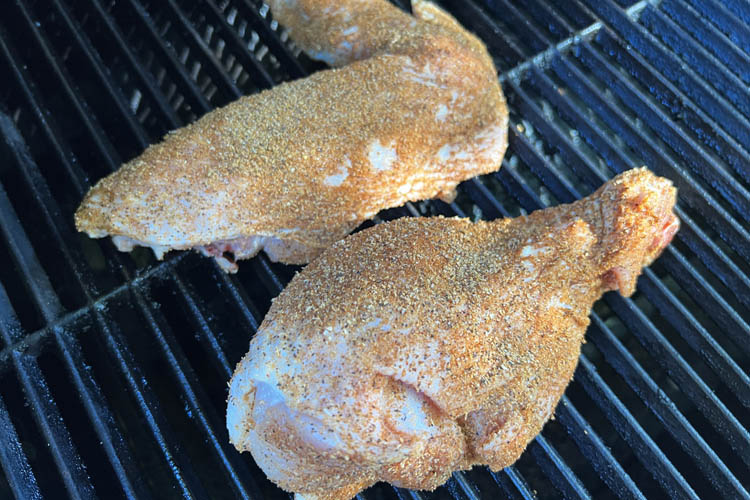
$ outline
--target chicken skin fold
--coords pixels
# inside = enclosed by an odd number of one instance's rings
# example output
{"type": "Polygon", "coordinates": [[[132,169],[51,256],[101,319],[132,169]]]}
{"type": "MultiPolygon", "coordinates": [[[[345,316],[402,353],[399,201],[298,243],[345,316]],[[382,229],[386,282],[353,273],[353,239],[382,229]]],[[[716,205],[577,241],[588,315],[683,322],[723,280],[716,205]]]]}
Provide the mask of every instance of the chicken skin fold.
{"type": "Polygon", "coordinates": [[[75,216],[77,228],[94,238],[111,236],[118,249],[128,251],[137,245],[152,247],[159,259],[168,250],[192,248],[215,258],[225,271],[237,271],[236,261],[265,250],[272,260],[297,264],[305,263],[382,209],[432,197],[450,198],[458,182],[499,168],[507,143],[508,113],[494,66],[481,42],[440,9],[428,2],[414,2],[414,16],[403,12],[384,0],[302,0],[270,2],[273,14],[287,26],[296,42],[310,55],[338,67],[237,100],[170,134],[97,184],[86,195],[75,216]]]}
{"type": "Polygon", "coordinates": [[[240,451],[248,450],[273,483],[304,498],[344,500],[379,480],[412,489],[433,489],[445,482],[453,471],[484,463],[496,471],[513,463],[546,423],[574,373],[592,305],[605,291],[616,290],[627,296],[634,292],[638,274],[662,252],[680,226],[673,212],[677,192],[670,182],[643,168],[624,172],[584,199],[517,218],[475,223],[459,218],[403,218],[367,229],[334,244],[293,279],[275,301],[231,379],[226,420],[231,441],[240,451]]]}

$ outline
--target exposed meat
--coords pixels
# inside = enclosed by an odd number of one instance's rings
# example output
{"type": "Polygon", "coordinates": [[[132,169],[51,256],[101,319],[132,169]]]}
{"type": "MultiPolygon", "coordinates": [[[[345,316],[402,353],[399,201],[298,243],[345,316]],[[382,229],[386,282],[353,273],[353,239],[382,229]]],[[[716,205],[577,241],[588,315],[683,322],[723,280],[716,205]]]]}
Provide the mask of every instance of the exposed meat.
{"type": "Polygon", "coordinates": [[[483,45],[433,4],[416,1],[412,17],[383,0],[301,0],[270,3],[274,14],[287,25],[296,41],[313,57],[344,67],[329,70],[247,97],[212,112],[192,124],[170,134],[91,189],[76,213],[77,228],[93,237],[115,236],[122,250],[141,245],[153,247],[158,256],[171,249],[195,249],[217,258],[225,271],[235,271],[236,265],[216,250],[225,243],[243,248],[234,252],[234,259],[249,258],[262,248],[274,259],[289,263],[305,263],[380,210],[409,201],[441,196],[449,199],[459,181],[498,169],[507,144],[507,111],[495,69],[483,45]]]}
{"type": "Polygon", "coordinates": [[[583,200],[512,219],[473,223],[465,219],[427,218],[401,219],[367,229],[333,245],[293,279],[273,305],[231,380],[226,422],[231,440],[239,450],[248,450],[273,482],[306,498],[345,499],[380,479],[407,488],[432,489],[443,483],[453,471],[484,463],[497,470],[513,463],[549,418],[574,372],[592,305],[606,290],[616,289],[625,296],[633,293],[640,270],[658,256],[680,226],[672,211],[676,194],[670,182],[642,168],[623,173],[583,200]]]}

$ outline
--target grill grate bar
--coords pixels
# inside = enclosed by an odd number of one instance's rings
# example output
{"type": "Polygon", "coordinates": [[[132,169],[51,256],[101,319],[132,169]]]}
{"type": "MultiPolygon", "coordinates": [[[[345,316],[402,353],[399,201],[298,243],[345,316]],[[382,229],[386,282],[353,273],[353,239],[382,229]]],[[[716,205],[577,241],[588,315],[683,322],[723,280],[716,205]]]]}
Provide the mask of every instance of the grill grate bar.
{"type": "Polygon", "coordinates": [[[66,313],[39,329],[30,333],[26,333],[23,338],[17,338],[14,343],[6,346],[0,351],[0,373],[11,361],[13,352],[25,353],[34,350],[52,334],[55,328],[63,328],[85,315],[106,307],[109,302],[128,292],[130,284],[138,286],[156,276],[164,274],[167,268],[173,267],[186,257],[183,253],[166,261],[158,263],[143,273],[133,278],[131,282],[120,285],[88,304],[73,311],[66,313]]]}
{"type": "MultiPolygon", "coordinates": [[[[298,78],[306,75],[306,72],[298,60],[292,53],[287,46],[281,39],[277,31],[271,28],[266,18],[262,17],[258,8],[252,6],[248,0],[241,0],[237,6],[239,11],[250,23],[253,29],[260,34],[262,39],[272,51],[281,64],[289,73],[292,78],[298,78]]],[[[214,0],[210,1],[215,4],[214,0]]],[[[266,15],[270,16],[270,12],[266,15]]]]}
{"type": "Polygon", "coordinates": [[[736,264],[724,254],[717,244],[713,241],[699,228],[692,221],[685,212],[675,212],[685,224],[680,231],[686,234],[685,242],[690,246],[691,250],[700,256],[704,265],[708,267],[722,280],[729,290],[733,291],[736,298],[747,306],[750,306],[750,293],[745,292],[750,289],[750,278],[742,272],[736,264]]]}
{"type": "MultiPolygon", "coordinates": [[[[35,360],[16,353],[12,353],[15,368],[27,398],[32,406],[37,422],[49,444],[56,464],[71,495],[77,498],[88,498],[93,496],[93,488],[85,472],[85,467],[74,448],[68,432],[50,394],[45,381],[35,360]]],[[[50,289],[39,289],[39,282],[47,279],[39,265],[31,260],[28,242],[4,190],[0,185],[0,232],[11,245],[11,251],[15,261],[29,281],[29,285],[36,297],[37,304],[46,315],[56,300],[52,295],[50,289]]],[[[12,312],[12,308],[3,289],[0,289],[0,309],[3,313],[0,330],[7,346],[17,340],[22,329],[17,324],[12,312]]]]}
{"type": "Polygon", "coordinates": [[[696,464],[704,472],[714,485],[731,498],[749,498],[750,496],[715,453],[670,399],[643,368],[638,363],[598,316],[592,315],[592,324],[589,329],[589,337],[609,362],[659,419],[684,450],[697,460],[696,464]]]}
{"type": "MultiPolygon", "coordinates": [[[[123,453],[123,446],[119,446],[114,452],[110,443],[116,443],[121,442],[121,439],[113,439],[114,436],[106,436],[107,432],[102,432],[103,427],[96,415],[92,415],[97,431],[102,438],[103,443],[107,443],[106,447],[108,448],[107,452],[110,459],[113,463],[123,486],[126,492],[134,493],[130,486],[131,480],[126,480],[121,470],[121,466],[119,463],[120,457],[124,458],[127,457],[127,453],[123,453]]],[[[91,398],[86,396],[89,392],[82,390],[80,381],[78,382],[79,390],[84,396],[84,402],[89,403],[87,409],[92,413],[92,408],[104,408],[105,406],[100,403],[91,403],[91,398]]],[[[73,371],[73,376],[80,375],[80,370],[73,371]]],[[[65,164],[66,157],[62,156],[63,161],[65,164]]],[[[139,498],[146,495],[139,494],[139,498]]],[[[37,113],[38,115],[43,116],[43,113],[37,113]]],[[[137,486],[136,491],[141,490],[137,486]]]]}
{"type": "Polygon", "coordinates": [[[742,19],[745,23],[750,23],[750,7],[745,3],[741,2],[737,2],[737,0],[727,0],[726,4],[729,9],[742,19]]]}
{"type": "Polygon", "coordinates": [[[84,465],[73,444],[72,440],[46,383],[36,360],[14,353],[14,367],[26,398],[34,415],[36,423],[48,445],[56,466],[69,495],[75,499],[82,499],[95,498],[95,492],[84,465]]]}
{"type": "Polygon", "coordinates": [[[688,0],[691,5],[701,14],[712,21],[712,24],[718,28],[724,27],[723,32],[730,40],[741,48],[747,53],[750,53],[750,30],[746,24],[734,14],[727,9],[723,4],[714,0],[688,0]]]}
{"type": "MultiPolygon", "coordinates": [[[[188,74],[185,67],[178,59],[173,50],[165,45],[163,40],[149,15],[137,0],[128,0],[131,9],[147,32],[154,46],[159,50],[163,57],[161,61],[165,63],[170,70],[170,74],[178,76],[182,86],[183,94],[187,96],[192,107],[197,110],[204,112],[211,108],[210,104],[195,82],[188,74]]],[[[124,38],[116,37],[117,45],[122,48],[129,47],[127,42],[124,38]]],[[[116,26],[108,13],[105,17],[108,19],[107,26],[116,26]]],[[[96,4],[100,11],[99,0],[93,0],[96,4]]],[[[152,95],[158,95],[160,92],[153,92],[152,95]]],[[[122,52],[131,52],[123,49],[122,52]]],[[[133,55],[133,63],[135,63],[135,58],[133,55]]]]}
{"type": "Polygon", "coordinates": [[[520,498],[527,500],[532,500],[537,498],[537,496],[531,489],[526,481],[517,470],[514,466],[508,466],[499,473],[492,472],[491,475],[504,491],[508,493],[511,498],[516,498],[515,489],[520,493],[520,498]]]}
{"type": "Polygon", "coordinates": [[[532,20],[528,18],[525,14],[513,5],[507,0],[498,0],[489,7],[496,13],[502,13],[504,19],[508,19],[507,23],[523,28],[515,31],[516,35],[537,53],[542,51],[553,44],[551,40],[536,27],[532,20]]]}
{"type": "Polygon", "coordinates": [[[230,295],[237,308],[241,314],[250,331],[254,334],[257,330],[262,320],[262,316],[255,307],[242,286],[234,276],[229,276],[219,269],[214,268],[214,273],[224,290],[230,295]]]}
{"type": "MultiPolygon", "coordinates": [[[[128,347],[128,343],[115,323],[111,325],[101,314],[96,314],[96,318],[98,326],[110,355],[122,376],[128,389],[136,401],[139,410],[163,457],[182,496],[188,499],[207,497],[188,458],[182,451],[178,441],[174,435],[160,407],[158,399],[149,387],[128,347]]],[[[128,287],[129,293],[132,287],[128,287]]]]}
{"type": "Polygon", "coordinates": [[[463,184],[461,189],[467,192],[471,198],[480,208],[484,217],[491,219],[495,219],[499,217],[503,217],[507,218],[512,216],[510,212],[505,208],[481,181],[476,178],[471,178],[463,184]]]}
{"type": "Polygon", "coordinates": [[[555,411],[555,416],[566,428],[569,434],[575,441],[581,451],[591,463],[607,486],[621,498],[637,498],[646,500],[644,496],[630,476],[622,467],[603,442],[596,432],[564,394],[555,411]]]}
{"type": "MultiPolygon", "coordinates": [[[[80,26],[77,26],[59,0],[53,0],[56,8],[63,18],[71,33],[77,40],[81,48],[90,60],[95,60],[98,66],[102,66],[102,62],[97,53],[93,49],[93,45],[90,40],[86,39],[84,33],[80,26]]],[[[119,44],[125,44],[124,39],[118,28],[112,22],[111,18],[102,8],[97,0],[93,0],[91,4],[94,8],[94,10],[103,23],[107,28],[113,39],[119,44]]],[[[124,52],[127,61],[137,77],[140,84],[144,86],[152,93],[157,92],[157,88],[153,80],[147,76],[145,71],[141,65],[137,63],[130,52],[124,52]]],[[[177,116],[173,107],[169,105],[166,101],[157,101],[158,110],[162,116],[169,120],[175,120],[177,116]]],[[[105,78],[103,83],[110,94],[116,92],[112,88],[112,83],[109,78],[105,78]]]]}
{"type": "Polygon", "coordinates": [[[211,0],[200,4],[208,10],[211,16],[218,24],[221,30],[229,39],[231,43],[241,49],[233,51],[233,53],[243,65],[245,70],[251,75],[257,72],[263,76],[263,85],[259,88],[269,88],[276,83],[262,65],[248,48],[247,43],[239,36],[237,32],[228,22],[226,18],[211,0]]]}
{"type": "MultiPolygon", "coordinates": [[[[55,404],[36,360],[13,351],[12,357],[15,370],[27,400],[32,409],[35,420],[42,433],[65,486],[70,496],[76,499],[94,498],[94,490],[80,457],[74,447],[69,433],[55,404]]],[[[8,345],[18,337],[22,329],[15,316],[4,287],[0,283],[0,319],[0,334],[8,345]]],[[[9,463],[3,462],[3,468],[9,467],[9,463]]],[[[0,225],[4,229],[4,220],[0,225]]]]}
{"type": "Polygon", "coordinates": [[[191,315],[194,319],[203,335],[201,335],[201,342],[207,344],[206,349],[212,353],[212,359],[219,370],[229,380],[234,371],[227,358],[217,339],[203,314],[199,308],[194,298],[196,294],[184,282],[177,273],[173,274],[172,279],[180,292],[179,296],[185,304],[191,315]]]}
{"type": "Polygon", "coordinates": [[[735,346],[746,354],[750,356],[750,345],[747,344],[747,340],[750,336],[750,326],[727,302],[712,286],[701,277],[695,269],[678,250],[674,249],[662,256],[660,261],[672,276],[679,277],[678,281],[697,304],[703,304],[710,314],[712,319],[720,326],[722,332],[733,341],[735,346]]]}
{"type": "MultiPolygon", "coordinates": [[[[551,3],[556,6],[561,10],[564,10],[565,14],[578,25],[584,27],[589,26],[595,22],[595,17],[587,7],[582,4],[580,0],[551,0],[551,3]]],[[[571,35],[576,36],[572,32],[571,35]]]]}
{"type": "Polygon", "coordinates": [[[740,78],[723,66],[719,60],[691,38],[665,14],[652,9],[646,9],[640,19],[645,27],[658,34],[665,44],[672,49],[672,53],[680,56],[690,65],[694,72],[700,75],[732,103],[747,117],[750,112],[750,104],[747,99],[747,81],[743,82],[740,78]]]}
{"type": "Polygon", "coordinates": [[[259,253],[253,260],[255,268],[260,270],[269,280],[269,283],[273,288],[274,295],[278,295],[285,287],[285,285],[272,269],[271,264],[265,253],[259,253]]]}
{"type": "MultiPolygon", "coordinates": [[[[415,492],[411,490],[407,490],[400,488],[396,488],[395,490],[397,498],[400,500],[406,500],[407,498],[411,498],[414,500],[421,500],[421,494],[419,497],[415,496],[415,492]]],[[[363,498],[362,493],[358,494],[354,497],[358,500],[362,500],[363,498]]]]}
{"type": "MultiPolygon", "coordinates": [[[[24,71],[23,67],[14,56],[15,52],[7,44],[8,36],[6,32],[0,26],[0,52],[5,59],[16,82],[18,83],[25,98],[31,102],[35,100],[35,93],[29,82],[28,74],[24,71]]],[[[83,174],[77,175],[78,172],[71,171],[71,164],[68,158],[62,153],[63,149],[58,139],[58,134],[52,131],[49,123],[45,114],[41,113],[38,107],[32,106],[35,113],[35,117],[49,139],[52,146],[57,154],[65,160],[63,164],[76,188],[79,192],[83,192],[85,180],[83,178],[83,174]]]]}
{"type": "Polygon", "coordinates": [[[726,7],[735,15],[740,19],[746,23],[750,24],[750,9],[746,2],[734,0],[727,0],[725,3],[726,7]]]}
{"type": "Polygon", "coordinates": [[[585,487],[573,472],[565,461],[551,445],[543,434],[539,434],[528,446],[527,448],[547,476],[563,495],[568,499],[590,499],[591,497],[585,487]]]}
{"type": "Polygon", "coordinates": [[[467,480],[464,471],[455,471],[452,476],[453,480],[457,483],[468,499],[469,500],[479,500],[480,497],[475,489],[471,483],[467,480]]]}
{"type": "MultiPolygon", "coordinates": [[[[53,128],[40,108],[34,104],[38,100],[35,91],[30,85],[31,81],[26,70],[16,57],[6,41],[6,34],[0,30],[0,50],[8,62],[12,72],[31,108],[34,116],[39,123],[54,150],[61,159],[63,165],[79,195],[84,192],[86,183],[84,174],[73,166],[72,158],[65,153],[57,132],[53,128]]],[[[25,143],[12,121],[3,114],[0,118],[0,129],[5,140],[11,148],[15,160],[24,179],[34,193],[37,200],[53,199],[44,178],[30,155],[25,143]]],[[[43,205],[41,210],[48,221],[51,233],[58,242],[67,264],[71,268],[81,284],[81,289],[90,301],[91,294],[96,292],[94,285],[84,287],[84,282],[91,283],[90,270],[82,265],[84,258],[76,249],[71,233],[61,229],[69,226],[69,221],[63,221],[59,207],[43,205]]],[[[58,307],[47,319],[47,327],[61,319],[62,308],[58,307]]]]}
{"type": "MultiPolygon", "coordinates": [[[[91,43],[85,39],[81,29],[74,24],[67,12],[63,10],[58,11],[64,20],[71,36],[75,41],[78,48],[84,53],[86,58],[98,80],[103,86],[109,96],[109,101],[113,103],[117,106],[119,114],[123,117],[124,121],[135,136],[141,147],[148,145],[148,136],[140,126],[135,115],[130,109],[127,102],[122,94],[114,88],[113,84],[107,76],[105,66],[96,53],[92,50],[91,43]]],[[[113,151],[112,156],[114,162],[120,163],[119,155],[113,151]]],[[[57,8],[62,9],[59,0],[54,0],[57,8]]]]}
{"type": "Polygon", "coordinates": [[[536,0],[529,0],[525,6],[529,15],[533,16],[537,23],[547,28],[551,35],[558,35],[562,37],[568,37],[575,31],[554,8],[552,5],[536,0]]]}
{"type": "MultiPolygon", "coordinates": [[[[723,436],[732,447],[740,446],[747,449],[747,432],[716,395],[714,391],[693,369],[655,326],[631,300],[611,295],[606,298],[610,306],[640,341],[665,367],[670,375],[682,390],[723,436]],[[738,437],[744,441],[737,442],[738,437]]],[[[705,446],[719,465],[718,469],[734,483],[735,478],[715,455],[709,446],[705,446]]],[[[702,437],[698,442],[703,442],[702,437]]]]}
{"type": "MultiPolygon", "coordinates": [[[[592,21],[596,18],[589,9],[580,3],[580,0],[573,0],[573,2],[565,5],[569,7],[573,5],[575,10],[588,16],[588,20],[593,22],[585,23],[584,27],[573,33],[569,36],[553,45],[547,46],[543,51],[536,53],[533,57],[527,58],[519,64],[500,75],[500,82],[503,83],[509,79],[519,82],[522,78],[530,69],[537,68],[547,68],[549,59],[561,52],[565,52],[571,47],[582,40],[589,39],[601,30],[602,26],[601,21],[592,21]]],[[[640,0],[624,10],[628,16],[634,19],[639,15],[642,10],[646,8],[651,0],[640,0]]],[[[493,29],[493,36],[498,38],[502,35],[493,29]]]]}
{"type": "MultiPolygon", "coordinates": [[[[84,118],[82,122],[87,128],[93,139],[98,141],[96,147],[101,150],[106,158],[111,158],[116,155],[114,148],[107,138],[95,132],[102,129],[93,113],[75,98],[77,93],[70,84],[73,80],[58,63],[58,58],[52,54],[49,48],[49,44],[45,41],[40,31],[40,29],[30,16],[23,2],[18,2],[17,5],[28,29],[32,35],[39,50],[43,55],[48,67],[52,70],[52,74],[60,83],[65,94],[74,106],[76,112],[80,117],[84,118]]],[[[3,39],[7,36],[3,33],[3,39]]]]}
{"type": "Polygon", "coordinates": [[[660,68],[662,73],[670,80],[677,83],[683,92],[704,106],[708,104],[712,108],[705,108],[711,116],[720,116],[725,117],[729,120],[740,120],[745,119],[726,99],[715,91],[704,81],[699,78],[693,73],[685,70],[685,66],[677,56],[667,50],[656,37],[637,24],[629,21],[618,8],[609,1],[593,2],[588,6],[599,15],[604,24],[619,34],[655,67],[660,68]]]}
{"type": "MultiPolygon", "coordinates": [[[[42,496],[33,473],[23,450],[4,402],[0,398],[0,440],[3,444],[0,448],[0,464],[11,489],[16,498],[32,500],[41,500],[42,496]]],[[[0,294],[5,294],[4,290],[0,287],[0,294]]],[[[0,297],[0,303],[8,301],[0,297]]]]}
{"type": "Polygon", "coordinates": [[[221,463],[234,491],[243,498],[263,498],[254,479],[249,473],[241,457],[227,439],[226,435],[218,436],[214,429],[224,430],[225,426],[221,424],[219,418],[206,402],[208,398],[203,392],[190,365],[169,328],[167,322],[160,313],[148,305],[141,292],[136,289],[132,289],[134,299],[147,321],[149,328],[154,335],[175,377],[179,381],[182,392],[191,408],[196,420],[200,423],[200,427],[221,463]]]}
{"type": "Polygon", "coordinates": [[[747,83],[750,79],[750,57],[732,42],[714,26],[700,17],[696,11],[688,5],[683,3],[678,5],[674,0],[666,0],[659,6],[672,17],[682,28],[686,29],[708,49],[717,58],[721,60],[725,68],[738,73],[741,78],[747,83]]]}
{"type": "MultiPolygon", "coordinates": [[[[639,285],[641,290],[644,294],[659,310],[679,333],[682,338],[698,353],[700,353],[707,363],[731,389],[745,407],[750,407],[750,377],[730,356],[723,348],[698,321],[692,313],[684,306],[655,274],[651,269],[645,269],[639,285]]],[[[740,435],[734,437],[733,442],[746,449],[740,455],[750,466],[750,435],[738,422],[736,428],[740,435]]]]}
{"type": "Polygon", "coordinates": [[[599,375],[591,361],[585,356],[581,356],[574,378],[579,383],[605,414],[620,435],[629,445],[639,460],[668,493],[673,497],[698,499],[699,497],[688,483],[633,415],[599,375]]]}
{"type": "Polygon", "coordinates": [[[473,25],[473,31],[484,40],[489,40],[491,45],[491,52],[494,57],[499,57],[504,61],[506,66],[513,66],[519,61],[523,60],[530,54],[516,43],[512,38],[506,37],[498,25],[490,19],[488,13],[473,0],[466,0],[464,7],[466,10],[467,17],[471,18],[473,25]],[[490,32],[493,36],[488,36],[490,32]]]}
{"type": "MultiPolygon", "coordinates": [[[[166,0],[166,4],[170,9],[174,18],[178,20],[182,30],[198,52],[203,55],[204,60],[208,63],[205,67],[210,70],[215,84],[221,83],[228,97],[233,100],[239,98],[242,94],[223,67],[222,63],[211,48],[207,45],[203,39],[198,33],[174,0],[166,0]]],[[[257,75],[252,75],[256,80],[254,83],[260,88],[266,88],[271,86],[273,82],[269,75],[264,72],[259,79],[257,75]]]]}
{"type": "Polygon", "coordinates": [[[101,390],[86,369],[80,348],[74,340],[67,334],[55,329],[55,339],[59,347],[61,355],[73,379],[75,387],[108,459],[123,491],[126,496],[146,499],[152,497],[146,491],[135,466],[133,459],[127,446],[108,407],[101,390]]]}
{"type": "MultiPolygon", "coordinates": [[[[17,217],[4,188],[0,183],[0,232],[9,246],[10,251],[20,271],[27,279],[27,284],[33,296],[36,306],[47,321],[51,321],[62,311],[62,307],[54,292],[45,272],[34,256],[32,247],[17,217]]],[[[0,116],[0,127],[6,133],[6,123],[12,121],[3,112],[0,116]]],[[[8,341],[17,340],[9,337],[8,341]]]]}

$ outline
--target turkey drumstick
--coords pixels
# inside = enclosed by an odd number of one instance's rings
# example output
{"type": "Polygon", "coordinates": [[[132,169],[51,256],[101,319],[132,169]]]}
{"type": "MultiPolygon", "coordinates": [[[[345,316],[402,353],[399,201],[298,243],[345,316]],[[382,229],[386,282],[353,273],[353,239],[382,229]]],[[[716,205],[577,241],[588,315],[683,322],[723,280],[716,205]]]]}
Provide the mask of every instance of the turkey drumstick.
{"type": "Polygon", "coordinates": [[[247,450],[274,483],[305,498],[346,499],[381,479],[405,488],[432,489],[443,483],[453,471],[484,463],[496,470],[512,464],[547,421],[574,372],[593,302],[609,289],[632,295],[639,272],[662,252],[680,225],[672,210],[676,192],[669,181],[637,168],[614,178],[586,199],[512,219],[473,223],[465,219],[403,218],[359,232],[333,245],[291,281],[273,304],[231,380],[227,416],[230,439],[239,450],[247,450]]]}

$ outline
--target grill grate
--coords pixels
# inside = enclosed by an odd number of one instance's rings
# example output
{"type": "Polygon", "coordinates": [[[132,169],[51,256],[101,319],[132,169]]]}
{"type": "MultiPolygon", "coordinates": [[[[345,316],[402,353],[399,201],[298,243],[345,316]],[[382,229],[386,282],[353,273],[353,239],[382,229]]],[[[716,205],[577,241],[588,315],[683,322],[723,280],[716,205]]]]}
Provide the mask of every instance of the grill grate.
{"type": "MultiPolygon", "coordinates": [[[[212,262],[189,253],[172,254],[157,263],[145,249],[122,255],[108,242],[90,240],[74,231],[71,215],[89,185],[168,132],[235,98],[322,68],[301,55],[258,0],[121,0],[17,0],[8,4],[0,21],[0,67],[5,69],[0,96],[0,259],[7,263],[0,270],[0,433],[1,497],[88,497],[289,498],[269,482],[247,454],[239,456],[228,443],[223,418],[227,380],[269,305],[298,268],[273,264],[262,255],[243,264],[238,275],[226,276],[212,262]]],[[[681,188],[678,212],[684,226],[663,256],[640,278],[638,292],[629,300],[610,293],[596,305],[576,376],[551,421],[515,465],[495,474],[483,468],[458,473],[436,493],[418,493],[379,485],[362,494],[361,498],[590,498],[698,497],[748,498],[750,486],[750,195],[750,103],[748,91],[750,48],[750,7],[738,1],[593,1],[443,0],[442,4],[485,41],[496,62],[511,111],[510,147],[500,172],[462,183],[455,203],[422,202],[382,212],[375,220],[435,214],[491,218],[511,216],[584,196],[616,173],[645,163],[681,188]]]]}

